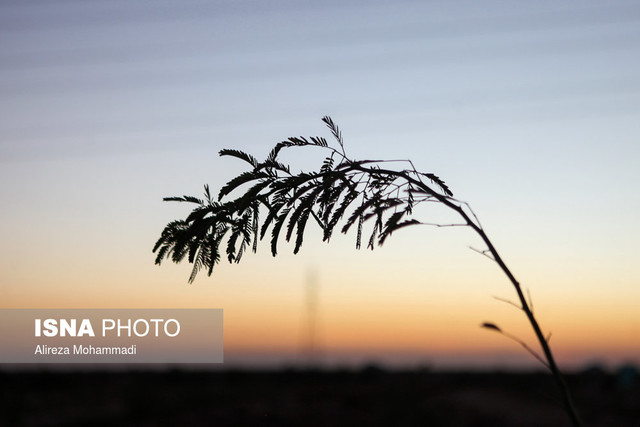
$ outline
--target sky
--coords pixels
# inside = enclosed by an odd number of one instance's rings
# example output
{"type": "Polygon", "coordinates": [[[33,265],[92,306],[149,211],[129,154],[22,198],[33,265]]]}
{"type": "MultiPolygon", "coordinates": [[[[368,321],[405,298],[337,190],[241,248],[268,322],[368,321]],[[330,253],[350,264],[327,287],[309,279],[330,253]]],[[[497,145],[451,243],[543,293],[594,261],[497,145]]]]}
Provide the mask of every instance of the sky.
{"type": "MultiPolygon", "coordinates": [[[[417,227],[399,232],[376,251],[355,251],[354,235],[340,236],[327,246],[311,232],[298,256],[286,244],[273,259],[266,244],[236,265],[221,263],[211,277],[201,274],[192,285],[187,284],[190,265],[154,264],[153,245],[167,222],[188,215],[188,207],[161,201],[165,196],[201,195],[205,183],[216,189],[243,170],[241,162],[216,155],[221,148],[237,148],[263,158],[278,141],[297,135],[331,136],[320,119],[328,114],[340,125],[351,158],[411,159],[419,170],[443,177],[456,197],[469,203],[512,271],[531,295],[536,313],[563,367],[640,362],[640,224],[640,167],[640,1],[393,1],[62,1],[0,2],[0,308],[224,308],[225,363],[229,365],[305,362],[313,331],[314,359],[327,364],[375,362],[394,365],[463,366],[528,366],[536,363],[520,346],[478,325],[488,320],[535,346],[522,312],[494,297],[515,300],[513,289],[494,263],[468,248],[483,248],[470,229],[417,227]]],[[[294,169],[306,160],[288,157],[294,169]]]]}

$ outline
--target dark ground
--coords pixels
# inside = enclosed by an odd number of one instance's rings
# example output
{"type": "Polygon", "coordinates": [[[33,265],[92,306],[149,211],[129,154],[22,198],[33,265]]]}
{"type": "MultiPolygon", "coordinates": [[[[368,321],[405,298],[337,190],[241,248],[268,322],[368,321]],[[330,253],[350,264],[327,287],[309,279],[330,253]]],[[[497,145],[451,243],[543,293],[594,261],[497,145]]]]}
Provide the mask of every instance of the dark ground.
{"type": "MultiPolygon", "coordinates": [[[[176,370],[167,372],[97,372],[81,373],[41,372],[0,373],[0,426],[99,426],[103,425],[172,426],[194,425],[237,426],[271,425],[280,426],[532,426],[569,426],[557,396],[554,384],[548,374],[482,373],[444,373],[425,371],[394,372],[370,367],[359,370],[310,371],[290,370],[263,372],[248,371],[190,372],[176,370]]],[[[621,381],[617,376],[598,371],[566,377],[586,426],[640,426],[640,383],[621,381]]]]}

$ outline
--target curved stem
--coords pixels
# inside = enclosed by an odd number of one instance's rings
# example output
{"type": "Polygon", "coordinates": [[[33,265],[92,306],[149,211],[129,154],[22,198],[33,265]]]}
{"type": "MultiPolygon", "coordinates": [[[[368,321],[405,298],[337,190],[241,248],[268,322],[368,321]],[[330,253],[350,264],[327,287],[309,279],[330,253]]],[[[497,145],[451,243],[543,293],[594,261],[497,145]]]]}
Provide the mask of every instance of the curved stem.
{"type": "MultiPolygon", "coordinates": [[[[526,299],[519,283],[508,268],[483,230],[473,223],[468,221],[469,224],[483,240],[487,246],[494,259],[511,282],[515,289],[522,308],[533,329],[547,361],[548,367],[552,374],[561,392],[563,399],[565,408],[572,421],[575,426],[581,426],[582,424],[579,418],[566,383],[557,365],[548,342],[545,337],[526,299]]],[[[460,210],[459,213],[468,220],[467,214],[460,210]]]]}
{"type": "Polygon", "coordinates": [[[374,172],[383,173],[395,176],[400,176],[420,188],[426,193],[459,214],[468,226],[472,228],[480,237],[487,247],[488,251],[512,284],[516,291],[521,307],[534,331],[548,365],[561,393],[565,409],[574,426],[578,427],[582,426],[566,383],[558,367],[548,342],[544,335],[522,290],[521,286],[504,262],[472,212],[475,222],[456,200],[445,196],[435,191],[423,182],[402,172],[386,169],[376,168],[375,170],[351,163],[350,168],[370,173],[374,172]]]}
{"type": "Polygon", "coordinates": [[[583,426],[576,410],[567,385],[558,367],[548,342],[544,335],[522,290],[521,286],[504,262],[494,246],[482,228],[473,221],[470,218],[464,210],[450,200],[443,197],[442,202],[449,207],[457,212],[481,238],[487,247],[494,260],[499,266],[504,273],[515,288],[521,307],[534,331],[537,339],[543,351],[548,367],[552,374],[561,392],[566,411],[575,427],[583,426]]]}

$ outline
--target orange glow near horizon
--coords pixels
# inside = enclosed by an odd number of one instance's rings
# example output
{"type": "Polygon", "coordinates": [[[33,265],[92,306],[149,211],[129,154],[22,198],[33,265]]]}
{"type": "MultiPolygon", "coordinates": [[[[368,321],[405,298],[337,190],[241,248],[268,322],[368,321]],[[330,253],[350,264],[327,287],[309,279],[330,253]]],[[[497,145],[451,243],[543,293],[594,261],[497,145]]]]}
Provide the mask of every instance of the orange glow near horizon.
{"type": "MultiPolygon", "coordinates": [[[[363,260],[356,257],[353,269],[368,268],[368,275],[346,280],[331,270],[318,272],[318,310],[314,319],[317,351],[321,354],[364,354],[373,359],[380,353],[388,360],[401,359],[409,353],[414,358],[447,357],[452,354],[473,359],[473,355],[513,354],[526,360],[527,355],[519,345],[494,332],[479,328],[482,322],[491,321],[537,348],[537,344],[523,315],[511,305],[493,299],[491,295],[508,296],[510,289],[502,278],[480,264],[477,271],[466,270],[449,276],[436,272],[427,280],[409,270],[404,278],[383,266],[396,261],[394,253],[371,254],[373,264],[357,267],[363,260]],[[386,282],[393,279],[393,287],[386,282]]],[[[155,283],[139,283],[134,286],[121,284],[110,285],[112,277],[95,278],[90,287],[80,280],[43,288],[31,295],[4,299],[4,307],[12,308],[224,308],[224,347],[227,354],[248,354],[277,353],[284,359],[295,359],[304,348],[308,334],[309,313],[306,307],[306,259],[315,258],[314,253],[295,264],[285,255],[283,260],[263,257],[247,259],[246,268],[224,266],[211,278],[187,286],[184,267],[166,267],[146,266],[138,275],[155,277],[155,283]]],[[[630,337],[640,336],[640,317],[631,298],[622,297],[608,306],[596,305],[598,293],[587,289],[571,299],[564,289],[541,285],[538,290],[532,287],[537,314],[544,331],[552,333],[553,347],[560,362],[581,365],[596,360],[628,361],[639,362],[640,344],[630,337]]]]}

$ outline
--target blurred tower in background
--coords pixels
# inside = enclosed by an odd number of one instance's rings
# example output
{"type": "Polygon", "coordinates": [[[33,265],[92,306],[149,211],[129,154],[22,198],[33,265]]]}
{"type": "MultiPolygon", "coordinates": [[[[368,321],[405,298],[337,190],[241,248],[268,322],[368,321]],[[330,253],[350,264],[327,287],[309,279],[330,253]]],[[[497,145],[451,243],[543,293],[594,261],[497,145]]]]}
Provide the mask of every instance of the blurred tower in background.
{"type": "Polygon", "coordinates": [[[304,318],[302,323],[303,327],[302,346],[301,353],[302,357],[301,364],[310,367],[318,367],[320,355],[318,340],[318,311],[319,289],[317,274],[316,270],[312,268],[307,271],[304,296],[305,302],[304,318]]]}

